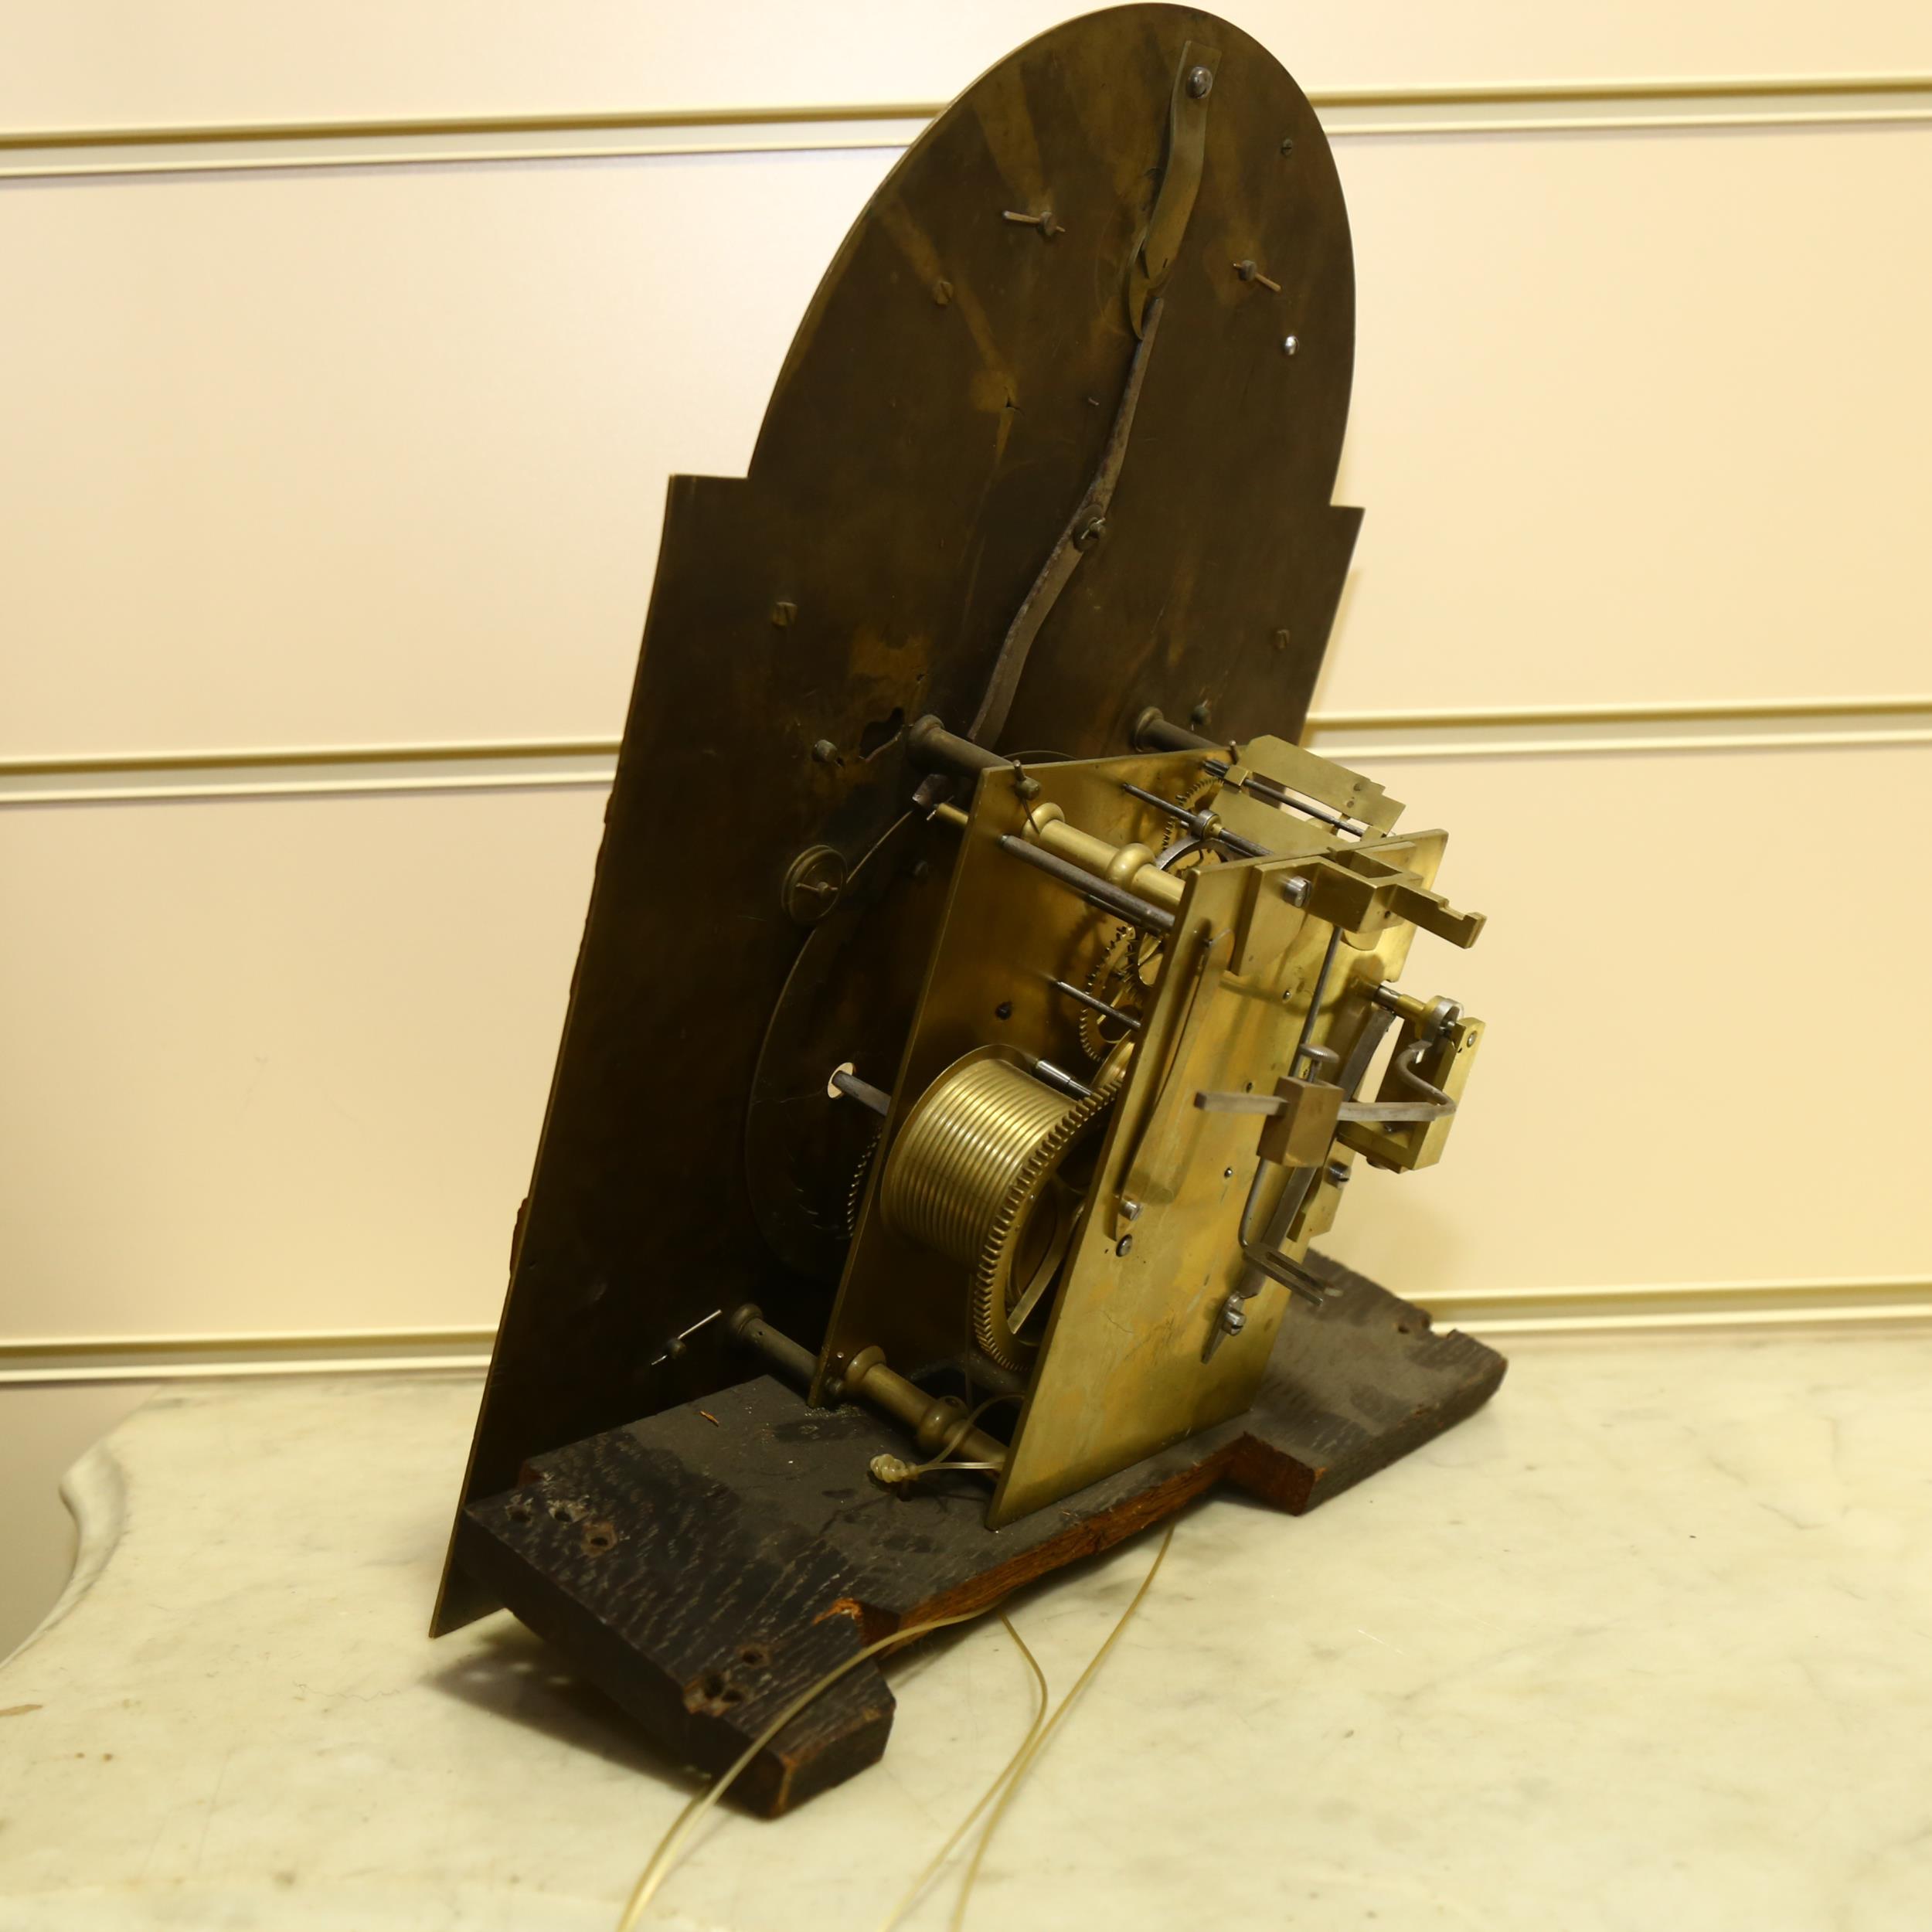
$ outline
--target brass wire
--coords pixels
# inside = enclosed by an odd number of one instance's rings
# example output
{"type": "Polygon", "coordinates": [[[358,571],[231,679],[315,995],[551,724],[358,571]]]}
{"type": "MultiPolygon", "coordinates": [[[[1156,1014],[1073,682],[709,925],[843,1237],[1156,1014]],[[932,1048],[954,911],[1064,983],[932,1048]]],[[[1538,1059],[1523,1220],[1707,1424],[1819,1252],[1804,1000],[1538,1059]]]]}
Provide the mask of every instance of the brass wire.
{"type": "MultiPolygon", "coordinates": [[[[1048,1692],[1043,1672],[1003,1610],[997,1613],[1035,1675],[1042,1699],[1032,1723],[1013,1756],[881,1924],[878,1932],[892,1932],[991,1800],[995,1801],[967,1869],[951,1923],[951,1932],[961,1932],[970,1896],[988,1845],[1016,1790],[1052,1735],[1094,1675],[1145,1597],[1171,1546],[1176,1525],[1171,1520],[1149,1570],[1115,1624],[1049,1719],[1045,1716],[1048,1692]]],[[[614,1932],[634,1932],[689,1838],[702,1818],[761,1751],[805,1708],[850,1671],[871,1657],[937,1629],[970,1621],[986,1612],[981,1608],[911,1625],[866,1646],[794,1698],[721,1776],[691,1798],[662,1837],[643,1871],[618,1920],[614,1932]]]]}
{"type": "Polygon", "coordinates": [[[995,1406],[1021,1400],[1018,1395],[1002,1393],[989,1396],[961,1418],[949,1431],[947,1437],[931,1459],[908,1468],[903,1480],[910,1480],[942,1468],[961,1470],[996,1470],[1003,1466],[998,1463],[975,1461],[955,1461],[951,1460],[957,1447],[985,1413],[995,1406]]]}
{"type": "Polygon", "coordinates": [[[1047,1681],[1036,1658],[1003,1610],[997,1614],[1033,1675],[1038,1687],[1039,1701],[1032,1721],[1017,1747],[937,1852],[910,1883],[877,1928],[877,1932],[892,1932],[930,1885],[984,1810],[1022,1764],[1045,1723],[1050,1695],[1047,1681]]]}
{"type": "Polygon", "coordinates": [[[1171,1519],[1150,1569],[1113,1628],[1037,1736],[1025,1744],[982,1830],[964,1876],[950,1924],[950,1932],[963,1932],[968,1906],[985,1852],[1016,1791],[1053,1733],[1093,1678],[1145,1597],[1171,1546],[1176,1526],[1171,1519]]]}
{"type": "Polygon", "coordinates": [[[644,1869],[617,1923],[616,1932],[633,1932],[668,1874],[679,1851],[702,1818],[760,1753],[803,1710],[849,1672],[872,1656],[936,1630],[969,1621],[986,1613],[984,1607],[909,1626],[866,1645],[793,1699],[717,1780],[693,1795],[663,1836],[644,1869]]]}

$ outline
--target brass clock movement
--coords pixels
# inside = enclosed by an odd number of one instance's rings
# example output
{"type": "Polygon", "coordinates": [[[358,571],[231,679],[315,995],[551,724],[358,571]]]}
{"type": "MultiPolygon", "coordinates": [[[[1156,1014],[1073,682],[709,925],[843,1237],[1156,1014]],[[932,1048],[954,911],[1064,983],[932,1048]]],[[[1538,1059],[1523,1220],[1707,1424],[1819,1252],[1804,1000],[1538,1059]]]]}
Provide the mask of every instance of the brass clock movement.
{"type": "MultiPolygon", "coordinates": [[[[921,134],[862,213],[804,317],[743,478],[673,478],[649,616],[557,1067],[438,1613],[439,1629],[506,1603],[685,1760],[722,1766],[809,1682],[894,1628],[992,1602],[1023,1579],[1107,1546],[1224,1480],[1298,1512],[1383,1466],[1478,1406],[1501,1379],[1501,1358],[1311,1247],[1345,1213],[1352,1175],[1433,1164],[1453,1131],[1483,1029],[1410,960],[1418,934],[1450,961],[1483,923],[1444,896],[1445,833],[1298,741],[1360,518],[1329,502],[1346,417],[1354,334],[1351,246],[1332,158],[1309,104],[1270,54],[1232,25],[1184,7],[1135,5],[1068,22],[995,66],[921,134]]],[[[883,1750],[893,1699],[870,1665],[850,1672],[764,1752],[745,1788],[774,1811],[864,1767],[883,1750]]]]}

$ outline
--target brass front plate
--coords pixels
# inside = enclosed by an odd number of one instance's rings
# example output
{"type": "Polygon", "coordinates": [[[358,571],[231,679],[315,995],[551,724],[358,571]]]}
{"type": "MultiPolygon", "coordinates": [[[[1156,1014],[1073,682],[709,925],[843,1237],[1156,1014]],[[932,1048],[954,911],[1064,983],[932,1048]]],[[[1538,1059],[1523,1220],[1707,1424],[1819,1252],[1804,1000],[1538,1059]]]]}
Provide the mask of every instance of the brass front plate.
{"type": "MultiPolygon", "coordinates": [[[[1291,1068],[1331,932],[1279,896],[1294,860],[1269,859],[1206,866],[1192,872],[1123,1098],[1116,1108],[1021,1418],[988,1519],[994,1527],[1030,1512],[1187,1434],[1244,1410],[1253,1400],[1282,1320],[1294,1320],[1287,1289],[1264,1281],[1246,1308],[1247,1325],[1203,1360],[1203,1348],[1229,1291],[1250,1274],[1239,1252],[1240,1222],[1259,1155],[1256,1117],[1196,1110],[1192,1096],[1202,1090],[1268,1091],[1291,1068]],[[1122,1196],[1138,1197],[1138,1215],[1124,1216],[1122,1196]]],[[[1397,922],[1362,947],[1342,938],[1310,1039],[1345,1056],[1367,1016],[1367,990],[1400,972],[1413,930],[1397,922]]],[[[1267,1174],[1255,1223],[1263,1226],[1288,1178],[1286,1168],[1267,1174]]],[[[1428,840],[1407,862],[1432,880],[1440,843],[1428,840]]],[[[1305,1251],[1305,1234],[1287,1250],[1305,1251]]]]}

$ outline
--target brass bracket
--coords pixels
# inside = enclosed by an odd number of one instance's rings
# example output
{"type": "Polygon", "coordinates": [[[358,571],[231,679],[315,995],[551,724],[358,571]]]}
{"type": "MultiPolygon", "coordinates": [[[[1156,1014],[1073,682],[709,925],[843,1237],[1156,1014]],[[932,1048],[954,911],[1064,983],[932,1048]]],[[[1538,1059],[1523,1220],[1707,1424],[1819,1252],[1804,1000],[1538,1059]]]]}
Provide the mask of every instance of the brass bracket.
{"type": "Polygon", "coordinates": [[[1185,1071],[1228,965],[1232,947],[1232,930],[1225,928],[1218,933],[1202,929],[1186,969],[1191,975],[1176,1032],[1175,1043],[1130,1161],[1125,1166],[1127,1178],[1115,1207],[1115,1238],[1124,1238],[1150,1198],[1162,1199],[1178,1153],[1178,1138],[1187,1111],[1185,1071]]]}
{"type": "Polygon", "coordinates": [[[1208,106],[1221,50],[1190,41],[1183,46],[1171,96],[1165,162],[1152,211],[1130,264],[1126,294],[1128,319],[1136,336],[1142,335],[1149,305],[1158,296],[1177,260],[1199,187],[1204,162],[1208,106]]]}
{"type": "MultiPolygon", "coordinates": [[[[1372,939],[1394,920],[1401,920],[1465,949],[1475,944],[1485,923],[1485,915],[1458,911],[1413,871],[1372,850],[1343,848],[1295,862],[1291,873],[1306,880],[1307,891],[1302,903],[1309,914],[1351,934],[1372,939]]],[[[1413,849],[1410,841],[1389,841],[1380,849],[1406,853],[1413,849]]]]}
{"type": "Polygon", "coordinates": [[[1433,1164],[1440,1158],[1483,1034],[1482,1022],[1457,1015],[1431,1023],[1406,1017],[1376,1102],[1343,1107],[1338,1133],[1339,1141],[1378,1167],[1406,1172],[1433,1164]]]}

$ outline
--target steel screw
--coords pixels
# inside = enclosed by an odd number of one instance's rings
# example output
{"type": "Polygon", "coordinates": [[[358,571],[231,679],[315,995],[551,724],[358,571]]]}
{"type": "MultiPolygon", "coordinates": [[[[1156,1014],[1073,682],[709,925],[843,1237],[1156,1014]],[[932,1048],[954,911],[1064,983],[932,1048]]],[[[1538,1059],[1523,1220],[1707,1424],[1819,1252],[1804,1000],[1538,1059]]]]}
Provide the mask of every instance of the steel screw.
{"type": "Polygon", "coordinates": [[[933,300],[939,305],[945,305],[950,302],[954,293],[953,284],[948,281],[942,278],[934,282],[931,291],[933,300]]]}
{"type": "Polygon", "coordinates": [[[1121,1202],[1119,1211],[1122,1218],[1130,1222],[1138,1220],[1142,1211],[1142,1204],[1137,1201],[1125,1199],[1121,1202]]]}
{"type": "Polygon", "coordinates": [[[821,738],[815,742],[811,748],[811,756],[814,760],[823,764],[830,764],[836,761],[838,755],[837,746],[828,739],[821,738]]]}
{"type": "Polygon", "coordinates": [[[1352,1179],[1352,1169],[1345,1164],[1338,1161],[1328,1162],[1325,1169],[1326,1177],[1331,1184],[1338,1187],[1346,1185],[1352,1179]]]}
{"type": "Polygon", "coordinates": [[[1115,1251],[1117,1256],[1124,1257],[1130,1253],[1134,1244],[1134,1237],[1130,1234],[1121,1238],[1117,1244],[1115,1251]]]}
{"type": "Polygon", "coordinates": [[[1284,137],[1281,142],[1280,152],[1284,156],[1291,155],[1294,148],[1294,142],[1292,137],[1284,137]]]}
{"type": "Polygon", "coordinates": [[[1198,100],[1206,97],[1210,91],[1213,83],[1213,75],[1206,66],[1197,66],[1190,70],[1186,78],[1186,91],[1189,97],[1198,100]]]}
{"type": "Polygon", "coordinates": [[[1221,1326],[1227,1334],[1237,1335],[1245,1328],[1247,1318],[1244,1311],[1236,1300],[1231,1298],[1223,1308],[1220,1318],[1221,1326]]]}
{"type": "Polygon", "coordinates": [[[1298,345],[1298,338],[1291,334],[1284,338],[1282,345],[1284,353],[1291,357],[1297,353],[1298,345]]]}
{"type": "Polygon", "coordinates": [[[774,604],[770,620],[774,627],[782,628],[789,627],[796,617],[798,607],[795,603],[788,600],[780,600],[774,604]]]}

